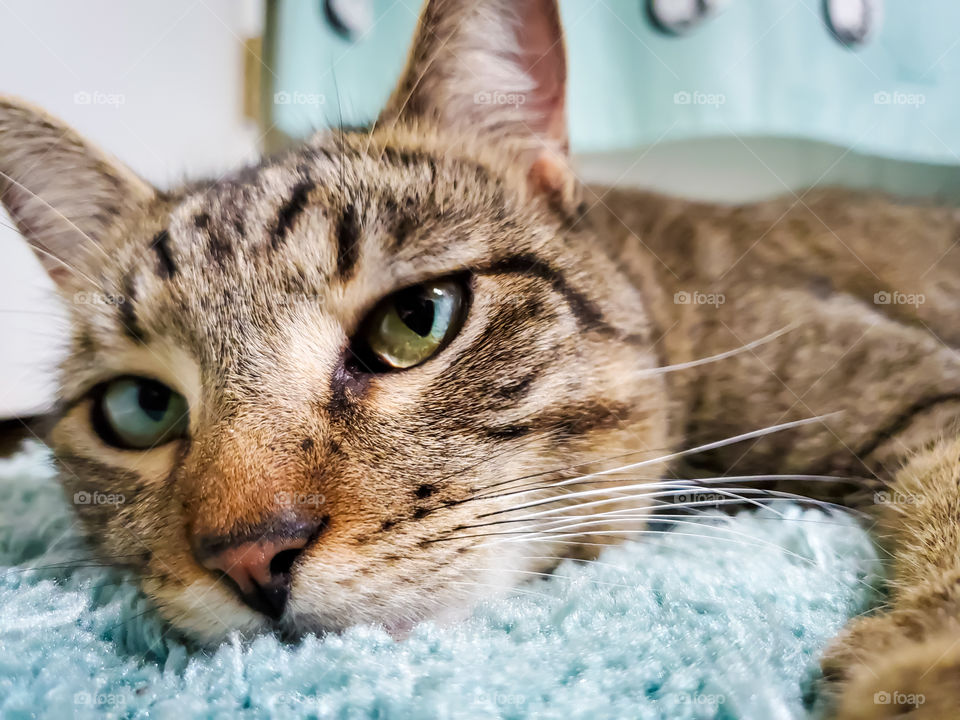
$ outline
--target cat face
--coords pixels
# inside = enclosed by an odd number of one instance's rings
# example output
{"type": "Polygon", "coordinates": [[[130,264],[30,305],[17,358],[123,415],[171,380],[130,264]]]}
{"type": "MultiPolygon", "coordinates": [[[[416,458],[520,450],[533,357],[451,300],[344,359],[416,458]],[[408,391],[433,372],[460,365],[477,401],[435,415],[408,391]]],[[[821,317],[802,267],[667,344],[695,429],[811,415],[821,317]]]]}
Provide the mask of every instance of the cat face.
{"type": "Polygon", "coordinates": [[[637,515],[581,521],[588,513],[635,509],[642,501],[602,495],[605,479],[577,479],[627,451],[634,462],[657,457],[667,445],[666,402],[642,295],[595,242],[564,157],[562,38],[552,2],[487,2],[466,9],[451,2],[428,3],[409,65],[379,122],[369,131],[323,133],[287,154],[212,182],[160,193],[116,165],[56,121],[18,102],[0,99],[0,170],[7,182],[3,201],[71,303],[72,343],[62,374],[60,418],[51,435],[64,484],[98,553],[133,569],[167,620],[201,640],[217,641],[233,630],[324,631],[372,621],[398,632],[422,618],[460,614],[478,599],[502,592],[562,558],[622,535],[637,515]],[[523,93],[524,101],[505,109],[474,101],[479,93],[523,93]]]}

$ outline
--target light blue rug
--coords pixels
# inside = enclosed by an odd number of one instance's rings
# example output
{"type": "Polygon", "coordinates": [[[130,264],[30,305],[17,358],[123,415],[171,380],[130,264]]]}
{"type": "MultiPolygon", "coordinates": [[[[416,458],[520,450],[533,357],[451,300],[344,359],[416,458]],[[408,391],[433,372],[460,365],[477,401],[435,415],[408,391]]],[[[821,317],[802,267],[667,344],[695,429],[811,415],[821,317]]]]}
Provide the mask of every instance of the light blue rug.
{"type": "Polygon", "coordinates": [[[210,653],[193,652],[166,630],[128,579],[96,567],[74,567],[83,550],[43,449],[33,447],[0,465],[0,718],[120,717],[182,720],[193,717],[242,718],[550,718],[575,719],[634,718],[775,720],[806,717],[819,651],[850,615],[864,610],[874,600],[867,584],[878,565],[868,538],[848,519],[790,505],[777,506],[778,512],[742,513],[718,529],[686,526],[664,538],[608,550],[596,564],[564,563],[553,578],[532,584],[510,599],[478,608],[470,620],[453,627],[422,626],[398,643],[375,627],[359,627],[341,635],[286,645],[271,637],[231,642],[210,653]]]}

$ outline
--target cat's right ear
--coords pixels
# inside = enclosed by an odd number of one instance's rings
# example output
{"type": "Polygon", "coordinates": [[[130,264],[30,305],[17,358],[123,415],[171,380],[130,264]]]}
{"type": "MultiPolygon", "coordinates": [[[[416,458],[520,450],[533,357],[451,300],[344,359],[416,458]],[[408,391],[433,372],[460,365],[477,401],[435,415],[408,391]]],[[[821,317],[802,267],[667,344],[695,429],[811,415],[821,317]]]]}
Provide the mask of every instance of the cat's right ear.
{"type": "Polygon", "coordinates": [[[99,253],[93,245],[101,243],[123,216],[150,201],[157,191],[131,171],[85,140],[69,127],[41,110],[21,101],[0,96],[0,201],[36,253],[47,272],[60,285],[66,285],[80,266],[90,266],[85,260],[96,258],[99,253]]]}
{"type": "Polygon", "coordinates": [[[562,196],[574,179],[567,165],[568,141],[565,111],[566,61],[563,33],[556,0],[427,0],[407,65],[377,124],[429,125],[446,131],[461,132],[500,148],[506,141],[517,150],[516,161],[526,167],[532,189],[562,196]]]}

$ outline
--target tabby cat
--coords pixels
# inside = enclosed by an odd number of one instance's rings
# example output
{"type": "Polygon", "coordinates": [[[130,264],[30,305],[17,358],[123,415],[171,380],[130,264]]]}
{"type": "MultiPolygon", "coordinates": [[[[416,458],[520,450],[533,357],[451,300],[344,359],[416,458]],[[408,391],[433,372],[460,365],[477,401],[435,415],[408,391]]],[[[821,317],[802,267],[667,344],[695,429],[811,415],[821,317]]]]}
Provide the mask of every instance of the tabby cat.
{"type": "Polygon", "coordinates": [[[643,527],[643,510],[665,502],[656,479],[671,478],[694,447],[698,473],[814,475],[872,479],[889,485],[876,525],[891,554],[891,601],[885,612],[854,621],[827,653],[824,666],[843,718],[885,718],[905,708],[874,703],[874,692],[925,695],[916,717],[945,718],[960,704],[960,327],[960,211],[837,190],[818,191],[748,206],[718,206],[580,184],[568,164],[564,106],[565,58],[558,12],[552,0],[430,0],[400,83],[372,128],[323,132],[297,148],[225,177],[164,192],[153,188],[56,120],[17,99],[0,99],[0,174],[3,203],[71,306],[72,335],[51,439],[66,488],[99,555],[133,569],[165,618],[202,642],[268,629],[294,634],[374,621],[399,634],[422,618],[458,618],[479,597],[496,596],[566,556],[587,556],[643,527]]]}

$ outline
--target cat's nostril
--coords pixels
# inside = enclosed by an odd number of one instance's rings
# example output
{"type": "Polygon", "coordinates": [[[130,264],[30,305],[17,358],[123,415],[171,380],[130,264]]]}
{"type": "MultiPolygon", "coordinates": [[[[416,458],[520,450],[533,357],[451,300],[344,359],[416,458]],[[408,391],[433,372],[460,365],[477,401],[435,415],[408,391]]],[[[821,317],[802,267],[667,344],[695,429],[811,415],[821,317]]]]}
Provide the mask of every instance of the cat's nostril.
{"type": "Polygon", "coordinates": [[[293,563],[302,552],[302,548],[286,550],[277,553],[271,561],[269,569],[272,576],[281,576],[290,574],[293,563]]]}
{"type": "Polygon", "coordinates": [[[275,530],[268,536],[237,541],[212,539],[206,540],[197,551],[197,558],[205,568],[221,572],[230,579],[236,587],[241,598],[252,608],[274,619],[279,619],[284,612],[290,593],[292,567],[298,557],[322,528],[322,524],[300,523],[295,526],[275,530]]]}

